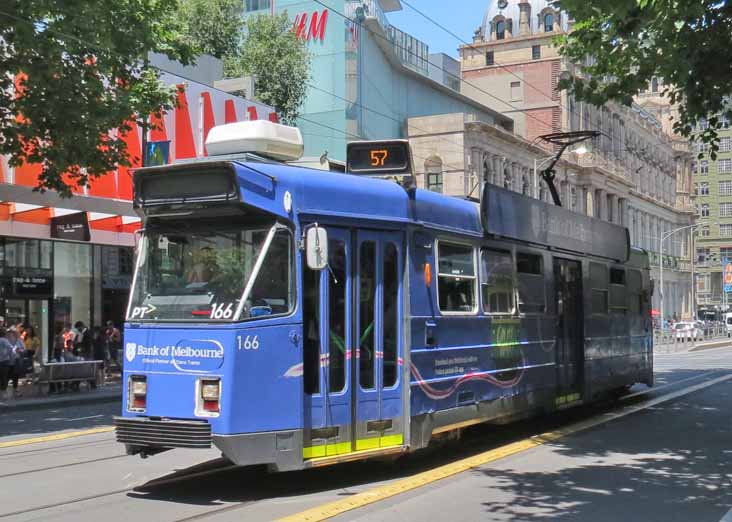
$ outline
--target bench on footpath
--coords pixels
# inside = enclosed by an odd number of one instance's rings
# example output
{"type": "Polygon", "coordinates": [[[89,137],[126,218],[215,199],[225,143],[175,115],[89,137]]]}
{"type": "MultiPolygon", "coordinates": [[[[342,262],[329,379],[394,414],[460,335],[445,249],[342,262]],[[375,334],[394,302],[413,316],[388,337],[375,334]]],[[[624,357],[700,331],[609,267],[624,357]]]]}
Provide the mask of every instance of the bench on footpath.
{"type": "Polygon", "coordinates": [[[35,382],[45,393],[50,384],[58,383],[81,382],[86,382],[94,385],[101,384],[97,382],[102,369],[104,362],[100,360],[95,360],[91,361],[84,361],[45,363],[41,365],[40,371],[36,378],[35,382]]]}

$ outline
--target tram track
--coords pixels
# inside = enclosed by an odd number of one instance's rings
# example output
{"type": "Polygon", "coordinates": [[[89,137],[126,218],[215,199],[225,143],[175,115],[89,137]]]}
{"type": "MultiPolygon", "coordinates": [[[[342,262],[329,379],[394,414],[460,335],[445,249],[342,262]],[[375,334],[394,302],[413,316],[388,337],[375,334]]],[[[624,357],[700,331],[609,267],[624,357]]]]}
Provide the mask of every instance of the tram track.
{"type": "Polygon", "coordinates": [[[118,444],[114,436],[103,440],[80,442],[70,444],[66,444],[58,446],[37,448],[8,452],[0,452],[0,460],[9,457],[21,455],[31,455],[46,453],[57,453],[60,451],[69,451],[81,447],[87,448],[100,446],[112,443],[114,444],[118,444]]]}
{"type": "Polygon", "coordinates": [[[46,467],[27,470],[4,474],[0,474],[0,479],[48,471],[56,469],[66,468],[106,461],[127,457],[126,454],[96,458],[82,461],[60,464],[46,467]]]}

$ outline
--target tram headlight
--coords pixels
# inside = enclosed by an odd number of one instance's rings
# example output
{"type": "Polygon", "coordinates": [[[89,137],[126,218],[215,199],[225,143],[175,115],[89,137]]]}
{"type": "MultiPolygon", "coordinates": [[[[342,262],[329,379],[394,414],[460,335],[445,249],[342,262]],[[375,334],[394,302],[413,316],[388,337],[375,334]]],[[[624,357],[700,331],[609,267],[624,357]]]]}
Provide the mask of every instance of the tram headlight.
{"type": "Polygon", "coordinates": [[[132,411],[144,411],[146,407],[147,383],[146,376],[137,375],[129,376],[128,389],[128,409],[132,411]]]}
{"type": "Polygon", "coordinates": [[[220,396],[221,384],[219,379],[202,379],[199,384],[200,394],[200,409],[207,414],[212,414],[217,415],[220,411],[220,396]]]}

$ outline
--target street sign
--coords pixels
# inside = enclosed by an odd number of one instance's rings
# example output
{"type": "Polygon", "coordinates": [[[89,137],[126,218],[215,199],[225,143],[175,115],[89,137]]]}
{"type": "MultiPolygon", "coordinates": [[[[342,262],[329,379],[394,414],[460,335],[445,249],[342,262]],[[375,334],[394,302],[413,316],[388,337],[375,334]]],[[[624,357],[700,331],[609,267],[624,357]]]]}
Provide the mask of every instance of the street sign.
{"type": "Polygon", "coordinates": [[[723,277],[724,293],[728,293],[732,292],[732,263],[728,262],[724,264],[723,277]]]}

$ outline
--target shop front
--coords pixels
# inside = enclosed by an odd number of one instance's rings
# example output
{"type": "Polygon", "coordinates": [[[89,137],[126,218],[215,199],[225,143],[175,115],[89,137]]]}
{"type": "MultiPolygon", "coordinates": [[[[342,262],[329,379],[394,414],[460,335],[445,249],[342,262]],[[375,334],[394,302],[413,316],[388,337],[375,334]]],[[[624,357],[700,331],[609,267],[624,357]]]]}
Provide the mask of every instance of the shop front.
{"type": "Polygon", "coordinates": [[[133,252],[132,247],[97,245],[79,242],[0,237],[0,321],[8,327],[18,325],[31,326],[42,341],[44,361],[48,358],[54,335],[80,321],[89,327],[100,326],[111,320],[118,328],[122,326],[131,277],[133,252]]]}

